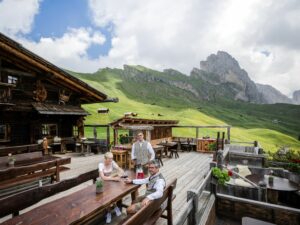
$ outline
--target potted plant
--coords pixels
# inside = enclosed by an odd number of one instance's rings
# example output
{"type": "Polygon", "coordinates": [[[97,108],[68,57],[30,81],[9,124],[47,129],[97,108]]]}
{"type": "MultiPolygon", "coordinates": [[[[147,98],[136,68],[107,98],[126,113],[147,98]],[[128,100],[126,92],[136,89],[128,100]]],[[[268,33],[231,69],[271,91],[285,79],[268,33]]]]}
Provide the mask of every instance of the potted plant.
{"type": "Polygon", "coordinates": [[[217,146],[216,142],[214,142],[209,144],[208,145],[208,151],[213,152],[213,160],[215,163],[217,156],[217,146]]]}
{"type": "Polygon", "coordinates": [[[217,150],[217,146],[216,142],[215,142],[208,144],[208,150],[211,151],[216,151],[217,150]]]}
{"type": "Polygon", "coordinates": [[[217,167],[213,167],[215,168],[212,168],[212,183],[217,183],[223,185],[225,185],[225,181],[226,182],[230,180],[230,176],[232,175],[232,171],[229,171],[225,169],[221,170],[221,169],[217,167]]]}
{"type": "Polygon", "coordinates": [[[14,166],[15,160],[16,160],[14,156],[13,157],[11,153],[9,153],[8,156],[8,165],[10,166],[14,166]]]}
{"type": "Polygon", "coordinates": [[[96,185],[96,193],[102,193],[103,191],[103,180],[99,178],[98,177],[95,183],[96,185]]]}

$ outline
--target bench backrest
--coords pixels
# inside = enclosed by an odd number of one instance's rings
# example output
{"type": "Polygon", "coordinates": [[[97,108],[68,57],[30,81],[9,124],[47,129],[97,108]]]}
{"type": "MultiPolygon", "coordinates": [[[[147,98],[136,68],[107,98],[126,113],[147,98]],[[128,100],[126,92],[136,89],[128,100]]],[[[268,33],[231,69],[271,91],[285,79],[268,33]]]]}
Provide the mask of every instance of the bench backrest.
{"type": "Polygon", "coordinates": [[[59,182],[59,178],[60,166],[65,164],[69,164],[72,160],[69,158],[58,158],[51,161],[38,163],[26,166],[14,167],[9,167],[6,169],[0,170],[0,189],[3,189],[13,187],[17,185],[23,184],[31,181],[40,179],[44,177],[51,177],[53,181],[54,179],[59,182]]]}
{"type": "Polygon", "coordinates": [[[164,191],[163,196],[159,199],[152,201],[148,206],[144,207],[135,214],[129,218],[129,219],[122,223],[124,225],[134,225],[138,224],[142,225],[143,224],[150,218],[151,218],[154,213],[161,209],[161,205],[166,201],[167,201],[167,208],[171,210],[172,203],[173,191],[176,187],[177,179],[173,179],[171,183],[168,184],[164,191]]]}
{"type": "MultiPolygon", "coordinates": [[[[39,159],[43,157],[43,153],[40,151],[36,151],[38,152],[33,152],[18,154],[12,156],[15,158],[15,164],[19,162],[28,162],[36,160],[34,159],[39,159]]],[[[3,166],[5,166],[8,162],[8,156],[3,156],[1,157],[0,158],[0,167],[3,166]]]]}
{"type": "Polygon", "coordinates": [[[30,145],[12,146],[4,146],[6,147],[1,146],[0,149],[0,156],[6,156],[10,153],[14,154],[12,155],[23,153],[39,151],[42,151],[42,145],[38,144],[30,144],[30,145]]]}
{"type": "Polygon", "coordinates": [[[1,198],[0,201],[0,217],[2,217],[11,214],[18,214],[18,210],[19,211],[26,208],[40,201],[45,198],[49,197],[60,192],[67,190],[80,184],[92,179],[95,180],[99,175],[98,169],[96,169],[80,175],[74,178],[67,179],[57,183],[45,185],[45,186],[35,188],[21,192],[16,194],[1,198]]]}

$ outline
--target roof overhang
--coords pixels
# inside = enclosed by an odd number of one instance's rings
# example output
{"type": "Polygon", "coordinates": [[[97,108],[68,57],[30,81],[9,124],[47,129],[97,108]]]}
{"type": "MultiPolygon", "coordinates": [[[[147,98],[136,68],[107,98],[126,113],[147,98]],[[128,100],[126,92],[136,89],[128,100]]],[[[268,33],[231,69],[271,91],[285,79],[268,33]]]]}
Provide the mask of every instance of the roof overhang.
{"type": "Polygon", "coordinates": [[[147,125],[135,125],[123,124],[119,124],[122,129],[133,130],[153,130],[154,128],[153,126],[147,125]]]}
{"type": "Polygon", "coordinates": [[[47,61],[41,57],[32,52],[25,48],[20,44],[11,39],[0,32],[0,50],[2,50],[9,53],[21,61],[31,65],[37,69],[40,73],[45,74],[45,77],[50,80],[61,85],[69,88],[73,91],[82,95],[83,103],[110,102],[118,102],[118,100],[113,98],[108,98],[108,96],[92,87],[87,84],[79,79],[71,75],[71,74],[64,70],[47,61]]]}
{"type": "Polygon", "coordinates": [[[49,115],[68,115],[85,116],[89,115],[89,113],[85,111],[85,110],[78,106],[62,105],[47,104],[41,103],[32,103],[32,105],[36,111],[40,114],[49,115]]]}

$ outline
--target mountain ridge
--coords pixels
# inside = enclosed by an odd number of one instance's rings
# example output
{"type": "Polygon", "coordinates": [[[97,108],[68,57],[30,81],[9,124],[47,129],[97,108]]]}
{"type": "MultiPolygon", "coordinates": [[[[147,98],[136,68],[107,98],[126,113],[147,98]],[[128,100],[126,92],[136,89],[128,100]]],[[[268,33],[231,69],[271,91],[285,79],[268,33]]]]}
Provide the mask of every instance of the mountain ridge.
{"type": "Polygon", "coordinates": [[[201,100],[210,101],[220,97],[227,97],[234,100],[260,104],[272,104],[277,103],[296,104],[300,104],[300,92],[295,91],[292,99],[287,97],[275,88],[270,85],[259,84],[252,81],[245,70],[240,67],[238,61],[228,53],[223,51],[218,51],[217,54],[212,54],[204,61],[200,61],[200,68],[193,68],[188,76],[187,75],[171,68],[169,69],[165,69],[161,72],[139,65],[123,65],[123,75],[131,78],[137,81],[139,79],[150,82],[154,81],[163,82],[171,86],[179,88],[189,92],[201,100]],[[201,88],[195,86],[196,84],[200,86],[201,88]],[[218,94],[217,92],[212,89],[218,90],[218,94]],[[154,76],[154,74],[158,75],[160,76],[154,76]]]}

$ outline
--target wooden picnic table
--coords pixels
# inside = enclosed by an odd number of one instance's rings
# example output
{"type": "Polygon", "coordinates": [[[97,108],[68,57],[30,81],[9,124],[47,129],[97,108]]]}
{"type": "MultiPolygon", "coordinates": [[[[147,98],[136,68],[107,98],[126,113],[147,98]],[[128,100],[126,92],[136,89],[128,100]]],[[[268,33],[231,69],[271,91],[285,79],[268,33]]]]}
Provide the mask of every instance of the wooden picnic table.
{"type": "Polygon", "coordinates": [[[264,182],[266,184],[266,188],[268,189],[267,195],[268,202],[276,204],[278,203],[278,197],[279,191],[290,192],[297,191],[299,188],[299,186],[291,181],[285,178],[274,176],[273,177],[273,183],[269,183],[269,175],[257,174],[252,174],[245,177],[254,183],[259,184],[260,182],[264,182]]]}
{"type": "MultiPolygon", "coordinates": [[[[41,224],[54,225],[61,224],[59,225],[76,224],[85,224],[102,214],[102,212],[112,204],[120,200],[130,193],[133,200],[140,185],[129,184],[125,184],[124,181],[117,182],[113,181],[105,181],[104,186],[104,192],[102,193],[96,194],[96,189],[95,184],[87,187],[62,198],[60,198],[49,203],[43,205],[21,215],[15,217],[3,223],[3,225],[12,225],[19,224],[26,225],[41,224]]],[[[128,171],[127,173],[129,177],[134,178],[135,176],[134,172],[128,171]]]]}
{"type": "Polygon", "coordinates": [[[157,159],[163,167],[162,157],[163,155],[164,146],[159,145],[155,145],[154,144],[153,149],[155,153],[155,159],[157,159]]]}
{"type": "Polygon", "coordinates": [[[158,145],[164,146],[165,157],[168,157],[168,154],[169,148],[175,147],[177,144],[177,142],[160,142],[162,143],[158,143],[158,145]]]}

